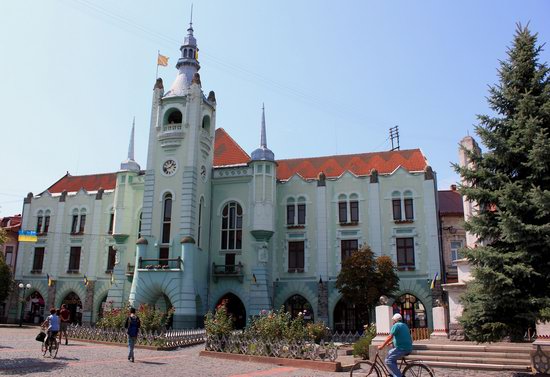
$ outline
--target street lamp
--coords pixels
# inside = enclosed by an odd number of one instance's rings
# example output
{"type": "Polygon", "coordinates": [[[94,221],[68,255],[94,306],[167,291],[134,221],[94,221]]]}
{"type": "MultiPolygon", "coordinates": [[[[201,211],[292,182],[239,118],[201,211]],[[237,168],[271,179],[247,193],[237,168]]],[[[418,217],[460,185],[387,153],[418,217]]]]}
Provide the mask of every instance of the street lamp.
{"type": "Polygon", "coordinates": [[[22,327],[23,318],[24,314],[25,294],[26,290],[31,288],[31,284],[29,283],[25,284],[20,282],[18,286],[20,290],[21,288],[23,293],[22,292],[21,307],[21,311],[19,327],[22,327]]]}

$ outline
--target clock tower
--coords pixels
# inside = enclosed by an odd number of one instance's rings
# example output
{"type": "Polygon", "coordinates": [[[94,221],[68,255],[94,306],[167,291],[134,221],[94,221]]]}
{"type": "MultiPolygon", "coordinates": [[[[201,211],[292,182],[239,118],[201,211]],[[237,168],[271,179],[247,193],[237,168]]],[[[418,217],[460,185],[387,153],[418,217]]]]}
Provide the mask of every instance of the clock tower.
{"type": "Polygon", "coordinates": [[[209,221],[210,176],[213,162],[216,102],[214,92],[210,92],[207,98],[203,93],[199,73],[198,48],[191,22],[180,50],[182,54],[176,65],[177,75],[169,90],[165,92],[162,79],[158,79],[154,87],[142,213],[141,239],[137,243],[136,268],[129,301],[134,305],[156,302],[162,298],[175,308],[174,327],[195,327],[205,311],[206,295],[206,279],[196,279],[195,273],[205,274],[208,267],[207,243],[209,227],[205,226],[209,221]]]}

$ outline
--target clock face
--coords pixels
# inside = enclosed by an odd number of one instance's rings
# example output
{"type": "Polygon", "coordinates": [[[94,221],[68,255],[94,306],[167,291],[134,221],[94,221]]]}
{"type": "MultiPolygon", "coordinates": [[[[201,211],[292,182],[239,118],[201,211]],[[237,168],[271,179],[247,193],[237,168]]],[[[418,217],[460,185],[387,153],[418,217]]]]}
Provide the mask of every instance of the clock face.
{"type": "Polygon", "coordinates": [[[205,166],[201,166],[200,172],[201,178],[204,180],[202,181],[206,181],[207,175],[205,166]]]}
{"type": "Polygon", "coordinates": [[[165,175],[169,176],[173,175],[176,171],[177,167],[177,165],[176,161],[172,159],[169,159],[165,161],[162,166],[162,170],[165,175]]]}

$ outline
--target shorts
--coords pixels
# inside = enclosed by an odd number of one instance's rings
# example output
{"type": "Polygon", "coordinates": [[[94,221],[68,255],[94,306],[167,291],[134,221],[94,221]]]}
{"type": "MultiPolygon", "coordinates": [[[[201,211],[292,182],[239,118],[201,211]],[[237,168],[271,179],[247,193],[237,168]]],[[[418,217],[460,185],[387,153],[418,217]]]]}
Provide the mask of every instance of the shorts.
{"type": "Polygon", "coordinates": [[[49,330],[48,333],[48,337],[56,338],[55,337],[57,336],[58,332],[59,331],[53,331],[49,330]]]}
{"type": "Polygon", "coordinates": [[[68,323],[69,322],[61,322],[60,327],[60,331],[65,332],[67,331],[68,323]]]}

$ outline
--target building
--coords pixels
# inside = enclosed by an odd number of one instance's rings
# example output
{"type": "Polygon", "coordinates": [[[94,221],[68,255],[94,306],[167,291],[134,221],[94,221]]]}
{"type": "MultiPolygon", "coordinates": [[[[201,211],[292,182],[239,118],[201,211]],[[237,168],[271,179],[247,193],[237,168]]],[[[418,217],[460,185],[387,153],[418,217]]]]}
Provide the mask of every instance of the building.
{"type": "MultiPolygon", "coordinates": [[[[0,228],[6,231],[7,238],[5,243],[0,245],[0,252],[3,256],[5,262],[10,267],[12,272],[15,272],[18,248],[18,234],[21,224],[21,215],[17,215],[13,216],[0,218],[0,228]]],[[[7,314],[12,306],[16,306],[16,298],[13,293],[5,302],[0,302],[0,323],[7,322],[7,314]]]]}
{"type": "Polygon", "coordinates": [[[438,192],[439,202],[439,212],[442,240],[442,255],[445,278],[443,282],[450,283],[456,283],[458,278],[457,271],[456,260],[461,259],[460,249],[466,245],[466,233],[464,229],[464,219],[463,200],[462,196],[457,190],[456,185],[451,185],[450,190],[441,190],[438,192]]]}
{"type": "Polygon", "coordinates": [[[277,160],[267,145],[265,110],[261,112],[260,147],[248,155],[223,128],[216,128],[216,100],[214,92],[205,95],[202,90],[197,57],[198,46],[190,24],[176,67],[179,74],[166,92],[161,78],[154,85],[147,162],[144,170],[134,161],[132,128],[128,157],[115,173],[80,176],[66,175],[39,195],[29,194],[24,203],[23,229],[35,229],[39,232],[38,243],[21,245],[23,252],[17,267],[17,280],[33,284],[30,294],[39,295],[47,306],[68,303],[75,322],[93,323],[100,317],[104,301],[112,301],[114,305],[149,303],[161,308],[175,307],[173,326],[179,328],[200,326],[205,313],[225,299],[237,327],[245,326],[247,319],[263,310],[284,306],[294,314],[305,311],[307,320],[321,320],[338,330],[361,329],[352,307],[342,300],[334,285],[342,260],[364,243],[368,243],[377,255],[390,255],[399,268],[400,291],[394,307],[401,312],[412,327],[431,326],[431,279],[440,268],[436,177],[420,149],[335,156],[277,160]]]}

